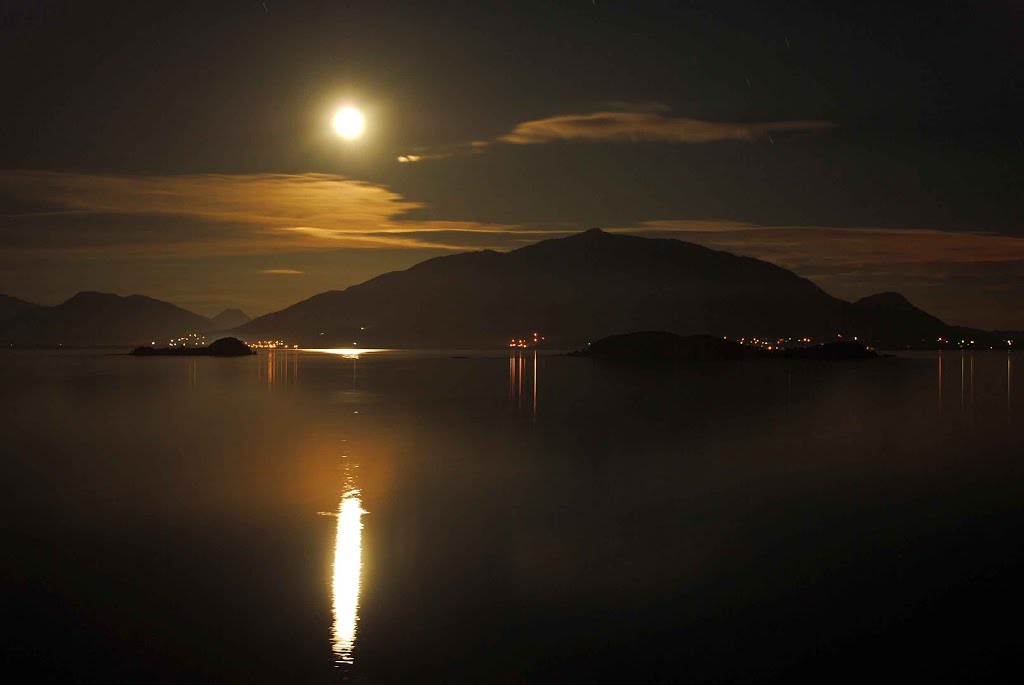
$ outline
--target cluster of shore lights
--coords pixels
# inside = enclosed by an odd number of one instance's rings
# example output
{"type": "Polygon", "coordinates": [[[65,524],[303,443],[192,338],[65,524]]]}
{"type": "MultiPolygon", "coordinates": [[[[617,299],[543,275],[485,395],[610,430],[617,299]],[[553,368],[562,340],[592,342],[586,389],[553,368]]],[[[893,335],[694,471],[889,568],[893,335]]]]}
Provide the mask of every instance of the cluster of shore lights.
{"type": "MultiPolygon", "coordinates": [[[[772,340],[753,337],[749,338],[743,337],[738,340],[739,344],[752,346],[770,350],[782,349],[788,347],[807,345],[813,344],[813,340],[808,337],[797,337],[777,338],[772,340]]],[[[729,340],[724,335],[722,339],[729,340]]]]}
{"type": "Polygon", "coordinates": [[[168,345],[170,347],[202,347],[206,345],[205,336],[197,333],[190,333],[188,335],[174,339],[169,340],[168,345]]]}
{"type": "MultiPolygon", "coordinates": [[[[978,343],[974,340],[962,339],[958,342],[954,340],[940,337],[936,339],[937,343],[949,345],[962,349],[969,349],[974,348],[978,343]]],[[[1007,349],[1011,349],[1014,343],[1013,340],[1008,339],[1004,341],[1007,345],[1007,349]]],[[[996,347],[989,345],[988,349],[992,350],[996,347]]]]}
{"type": "MultiPolygon", "coordinates": [[[[736,340],[739,344],[762,348],[770,351],[817,344],[822,344],[823,340],[817,343],[809,337],[792,337],[769,339],[763,339],[755,337],[743,337],[736,340]]],[[[841,340],[845,338],[842,333],[837,333],[836,338],[841,340]]],[[[859,341],[858,336],[852,336],[853,341],[859,341]]],[[[723,340],[729,340],[728,336],[723,336],[723,340]]]]}
{"type": "Polygon", "coordinates": [[[251,348],[256,349],[298,349],[298,344],[289,344],[281,340],[259,340],[254,342],[242,341],[251,348]]]}
{"type": "Polygon", "coordinates": [[[545,340],[544,336],[540,336],[538,332],[534,332],[532,335],[532,342],[530,342],[529,338],[521,339],[514,338],[510,340],[509,347],[512,348],[523,348],[536,347],[545,340]]]}

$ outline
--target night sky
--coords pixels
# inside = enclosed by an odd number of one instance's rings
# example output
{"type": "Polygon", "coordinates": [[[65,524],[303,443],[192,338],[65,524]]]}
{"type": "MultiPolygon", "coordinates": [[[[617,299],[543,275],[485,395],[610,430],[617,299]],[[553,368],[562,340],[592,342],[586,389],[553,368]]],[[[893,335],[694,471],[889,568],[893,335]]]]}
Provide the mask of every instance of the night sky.
{"type": "Polygon", "coordinates": [[[83,289],[146,294],[210,315],[236,305],[254,316],[455,250],[510,248],[592,227],[677,238],[777,262],[847,300],[893,289],[950,323],[1024,330],[1024,78],[1024,2],[687,2],[655,4],[582,0],[567,2],[55,2],[7,0],[0,10],[0,292],[51,305],[83,289]],[[365,114],[365,136],[345,141],[332,131],[332,115],[347,103],[365,114]]]}

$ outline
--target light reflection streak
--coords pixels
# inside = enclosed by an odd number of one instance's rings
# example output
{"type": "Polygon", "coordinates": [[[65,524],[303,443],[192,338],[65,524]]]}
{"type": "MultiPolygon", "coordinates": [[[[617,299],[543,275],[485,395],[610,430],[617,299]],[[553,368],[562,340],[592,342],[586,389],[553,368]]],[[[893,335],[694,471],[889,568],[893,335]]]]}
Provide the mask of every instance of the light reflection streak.
{"type": "Polygon", "coordinates": [[[280,385],[296,385],[297,379],[299,350],[280,348],[270,348],[260,352],[261,362],[257,366],[259,380],[270,388],[280,385]]]}
{"type": "Polygon", "coordinates": [[[538,412],[538,398],[539,352],[535,350],[532,357],[532,372],[530,368],[530,360],[525,350],[514,350],[509,357],[509,398],[517,414],[522,412],[525,392],[531,392],[532,414],[535,420],[538,412]],[[524,391],[524,384],[529,386],[524,391]]]}
{"type": "Polygon", "coordinates": [[[964,408],[965,384],[965,359],[964,354],[961,350],[961,387],[960,398],[961,410],[965,409],[964,408]]]}
{"type": "Polygon", "coordinates": [[[513,402],[515,398],[515,357],[513,355],[509,357],[509,397],[513,402]]]}
{"type": "Polygon", "coordinates": [[[312,352],[337,355],[349,358],[358,358],[360,355],[388,351],[383,348],[303,348],[302,351],[307,352],[312,352]]]}
{"type": "Polygon", "coordinates": [[[518,407],[521,408],[522,404],[523,369],[524,361],[523,357],[520,353],[517,357],[517,370],[518,384],[517,391],[518,407]]]}
{"type": "Polygon", "coordinates": [[[974,354],[973,349],[970,354],[969,376],[969,380],[970,398],[972,405],[972,410],[975,397],[974,388],[974,354]]]}
{"type": "Polygon", "coordinates": [[[344,496],[340,502],[337,517],[337,528],[332,583],[333,607],[332,647],[337,663],[352,664],[357,628],[362,565],[361,545],[362,527],[361,517],[364,512],[358,490],[352,490],[344,496]]]}
{"type": "Polygon", "coordinates": [[[532,398],[533,400],[533,416],[536,420],[537,412],[537,371],[538,353],[535,349],[534,353],[533,366],[532,398]]]}
{"type": "Polygon", "coordinates": [[[973,431],[975,424],[976,411],[974,373],[974,353],[973,349],[970,353],[969,374],[969,390],[970,394],[969,401],[969,428],[973,431]]]}

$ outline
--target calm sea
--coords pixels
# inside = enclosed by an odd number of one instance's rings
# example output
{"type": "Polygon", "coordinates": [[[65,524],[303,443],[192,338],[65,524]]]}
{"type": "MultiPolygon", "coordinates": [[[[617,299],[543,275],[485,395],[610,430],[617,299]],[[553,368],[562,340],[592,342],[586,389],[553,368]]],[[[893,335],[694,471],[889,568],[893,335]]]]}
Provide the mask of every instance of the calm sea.
{"type": "Polygon", "coordinates": [[[396,682],[503,683],[759,681],[811,676],[824,683],[845,680],[986,680],[1018,660],[1024,549],[1024,355],[1004,352],[926,353],[853,363],[734,363],[635,368],[551,355],[371,352],[359,356],[282,350],[249,358],[140,358],[96,352],[0,352],[0,515],[4,669],[28,668],[24,682],[396,682]]]}

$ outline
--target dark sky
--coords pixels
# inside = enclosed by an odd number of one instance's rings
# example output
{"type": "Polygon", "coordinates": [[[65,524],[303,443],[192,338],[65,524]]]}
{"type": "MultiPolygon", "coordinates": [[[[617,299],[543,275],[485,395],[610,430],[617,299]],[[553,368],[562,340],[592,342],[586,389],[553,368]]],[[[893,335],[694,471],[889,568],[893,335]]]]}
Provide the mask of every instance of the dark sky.
{"type": "Polygon", "coordinates": [[[203,2],[131,3],[6,1],[0,16],[0,292],[52,304],[82,289],[149,294],[210,315],[229,305],[257,314],[455,249],[506,248],[593,226],[683,239],[776,261],[846,299],[894,289],[952,323],[1024,329],[1024,80],[1024,2],[571,2],[203,2]],[[366,114],[366,135],[350,142],[333,135],[330,117],[344,103],[366,114]]]}

